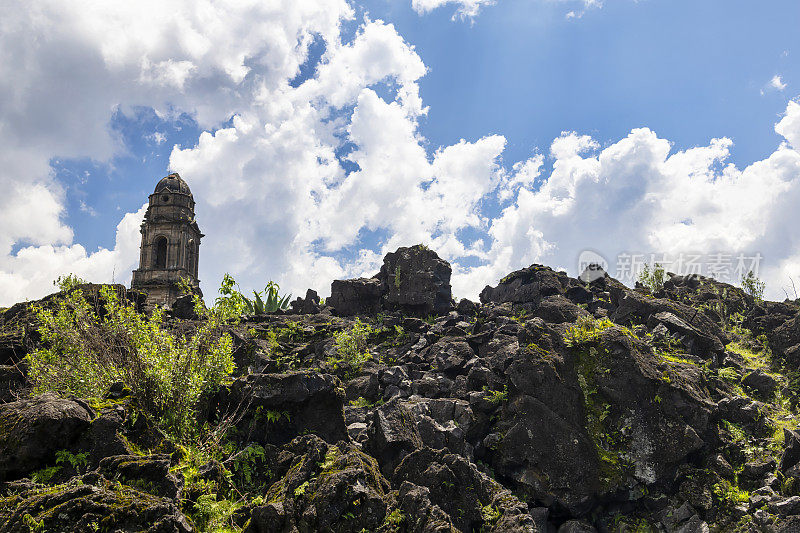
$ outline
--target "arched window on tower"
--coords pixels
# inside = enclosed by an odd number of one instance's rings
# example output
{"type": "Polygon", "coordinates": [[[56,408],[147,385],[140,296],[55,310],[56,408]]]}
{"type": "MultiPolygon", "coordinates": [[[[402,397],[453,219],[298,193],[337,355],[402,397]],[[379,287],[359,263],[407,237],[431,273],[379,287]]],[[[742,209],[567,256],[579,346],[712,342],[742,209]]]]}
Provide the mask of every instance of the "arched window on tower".
{"type": "Polygon", "coordinates": [[[167,258],[167,241],[166,237],[161,236],[156,239],[154,245],[155,250],[154,263],[154,268],[166,268],[167,258]]]}
{"type": "Polygon", "coordinates": [[[187,265],[187,269],[189,274],[196,277],[196,247],[194,239],[190,239],[187,244],[187,259],[188,257],[187,265]]]}

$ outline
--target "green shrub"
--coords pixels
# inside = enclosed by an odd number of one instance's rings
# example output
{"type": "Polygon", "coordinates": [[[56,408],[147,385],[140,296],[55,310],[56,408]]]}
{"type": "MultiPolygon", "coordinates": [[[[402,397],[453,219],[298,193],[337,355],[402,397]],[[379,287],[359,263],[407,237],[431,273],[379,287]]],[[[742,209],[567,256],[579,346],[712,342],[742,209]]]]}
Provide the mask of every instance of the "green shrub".
{"type": "Polygon", "coordinates": [[[399,526],[405,521],[405,516],[400,509],[395,509],[384,518],[384,524],[391,526],[399,526]]]}
{"type": "Polygon", "coordinates": [[[359,319],[358,318],[351,328],[334,333],[334,338],[336,350],[340,358],[330,362],[338,369],[341,364],[345,365],[350,373],[356,373],[360,371],[364,363],[371,359],[371,355],[368,350],[368,344],[369,336],[374,333],[374,329],[370,325],[363,322],[359,319]]]}
{"type": "Polygon", "coordinates": [[[750,496],[749,492],[741,489],[737,486],[732,484],[726,480],[723,481],[714,485],[713,490],[714,495],[720,506],[720,507],[729,509],[734,507],[739,504],[748,502],[750,496]]]}
{"type": "Polygon", "coordinates": [[[766,283],[756,277],[752,270],[742,277],[742,287],[745,292],[757,301],[762,301],[766,283]]]}
{"type": "Polygon", "coordinates": [[[506,384],[502,391],[498,390],[491,390],[487,386],[483,386],[484,398],[491,403],[497,405],[504,403],[508,398],[508,389],[506,384]]]}
{"type": "Polygon", "coordinates": [[[486,523],[491,524],[495,523],[500,517],[500,513],[499,509],[494,506],[490,504],[482,507],[481,512],[481,516],[482,520],[486,523]]]}
{"type": "Polygon", "coordinates": [[[113,287],[101,287],[101,299],[105,312],[101,314],[88,303],[80,290],[71,291],[58,301],[54,310],[34,306],[42,341],[39,348],[28,355],[29,377],[37,393],[52,391],[84,397],[103,397],[112,384],[119,383],[128,388],[142,411],[153,418],[163,429],[176,438],[186,438],[194,427],[194,409],[201,395],[216,389],[233,371],[232,340],[221,328],[227,310],[197,308],[205,320],[190,335],[176,334],[162,328],[162,311],[158,308],[148,317],[137,312],[132,303],[121,299],[113,287]]]}
{"type": "Polygon", "coordinates": [[[574,326],[572,326],[567,330],[564,341],[567,346],[577,346],[591,342],[596,340],[603,331],[617,325],[607,318],[597,319],[591,316],[584,316],[578,318],[574,326]]]}
{"type": "Polygon", "coordinates": [[[638,281],[652,292],[656,292],[662,289],[665,281],[666,281],[666,274],[665,270],[661,264],[657,263],[656,262],[652,268],[646,262],[639,274],[638,281]]]}
{"type": "Polygon", "coordinates": [[[248,306],[247,300],[237,288],[236,280],[230,274],[225,273],[219,291],[219,295],[215,300],[214,306],[225,320],[233,319],[237,319],[247,312],[248,306]]]}
{"type": "Polygon", "coordinates": [[[233,517],[235,513],[243,504],[242,502],[237,502],[225,499],[218,499],[217,493],[207,493],[198,497],[194,507],[193,518],[200,531],[205,531],[219,533],[223,533],[239,531],[241,530],[234,525],[233,517]]]}
{"type": "Polygon", "coordinates": [[[53,285],[58,287],[60,291],[69,291],[75,288],[79,285],[88,283],[87,280],[83,279],[72,273],[66,275],[60,276],[53,282],[53,285]]]}

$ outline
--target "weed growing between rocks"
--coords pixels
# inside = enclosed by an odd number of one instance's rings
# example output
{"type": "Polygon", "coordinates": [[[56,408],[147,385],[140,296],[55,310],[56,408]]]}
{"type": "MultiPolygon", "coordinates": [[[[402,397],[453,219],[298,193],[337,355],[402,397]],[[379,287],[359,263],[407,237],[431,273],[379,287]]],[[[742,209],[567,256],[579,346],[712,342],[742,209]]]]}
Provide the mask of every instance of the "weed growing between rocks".
{"type": "Polygon", "coordinates": [[[336,371],[342,370],[349,375],[354,375],[358,373],[364,364],[371,359],[371,355],[368,349],[368,342],[370,335],[374,334],[375,330],[368,324],[357,319],[350,329],[334,333],[334,340],[337,356],[328,361],[336,371]]]}

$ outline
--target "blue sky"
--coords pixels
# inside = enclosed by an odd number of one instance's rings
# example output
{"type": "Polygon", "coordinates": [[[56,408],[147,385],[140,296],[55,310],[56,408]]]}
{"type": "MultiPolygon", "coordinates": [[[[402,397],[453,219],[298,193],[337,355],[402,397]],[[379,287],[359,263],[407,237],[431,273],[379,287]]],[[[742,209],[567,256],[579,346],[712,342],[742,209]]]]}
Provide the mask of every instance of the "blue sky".
{"type": "Polygon", "coordinates": [[[170,170],[179,170],[195,191],[200,226],[209,236],[201,249],[201,274],[207,294],[226,270],[254,288],[273,278],[297,293],[310,285],[325,293],[331,278],[374,273],[385,251],[421,240],[433,245],[456,266],[455,287],[469,297],[507,271],[539,260],[575,273],[578,252],[591,247],[612,261],[620,252],[764,254],[764,275],[776,298],[789,277],[800,276],[800,259],[791,248],[797,236],[781,229],[799,184],[793,100],[800,92],[800,4],[788,0],[765,3],[706,1],[455,0],[405,1],[312,0],[301,7],[278,1],[209,11],[227,30],[209,31],[188,2],[175,0],[166,9],[148,1],[138,6],[91,8],[82,20],[79,7],[40,2],[7,8],[0,36],[12,52],[0,58],[0,71],[18,87],[0,84],[0,129],[10,141],[0,155],[8,211],[31,213],[30,205],[42,205],[35,228],[10,227],[1,237],[0,290],[7,287],[5,300],[41,295],[59,270],[126,282],[135,263],[136,217],[156,181],[170,170]],[[20,38],[20,33],[48,35],[45,44],[20,38]],[[25,182],[37,184],[36,194],[19,190],[25,182]],[[36,8],[45,13],[44,22],[32,23],[36,8]],[[20,93],[19,86],[43,88],[20,93]],[[96,30],[117,31],[115,38],[96,30]]]}

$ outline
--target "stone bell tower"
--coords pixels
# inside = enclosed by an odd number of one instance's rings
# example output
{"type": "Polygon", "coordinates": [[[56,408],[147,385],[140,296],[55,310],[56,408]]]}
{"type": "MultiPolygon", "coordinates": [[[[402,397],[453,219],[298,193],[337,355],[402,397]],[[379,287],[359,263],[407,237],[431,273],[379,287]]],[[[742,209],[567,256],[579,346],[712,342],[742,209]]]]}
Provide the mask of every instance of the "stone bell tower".
{"type": "Polygon", "coordinates": [[[178,283],[181,278],[188,278],[192,286],[198,294],[202,294],[199,288],[198,271],[199,244],[203,236],[195,220],[194,209],[195,203],[188,185],[176,172],[161,179],[156,186],[153,194],[149,195],[149,205],[141,227],[140,265],[133,273],[131,288],[147,293],[146,307],[151,309],[158,305],[171,306],[181,293],[178,283]]]}

